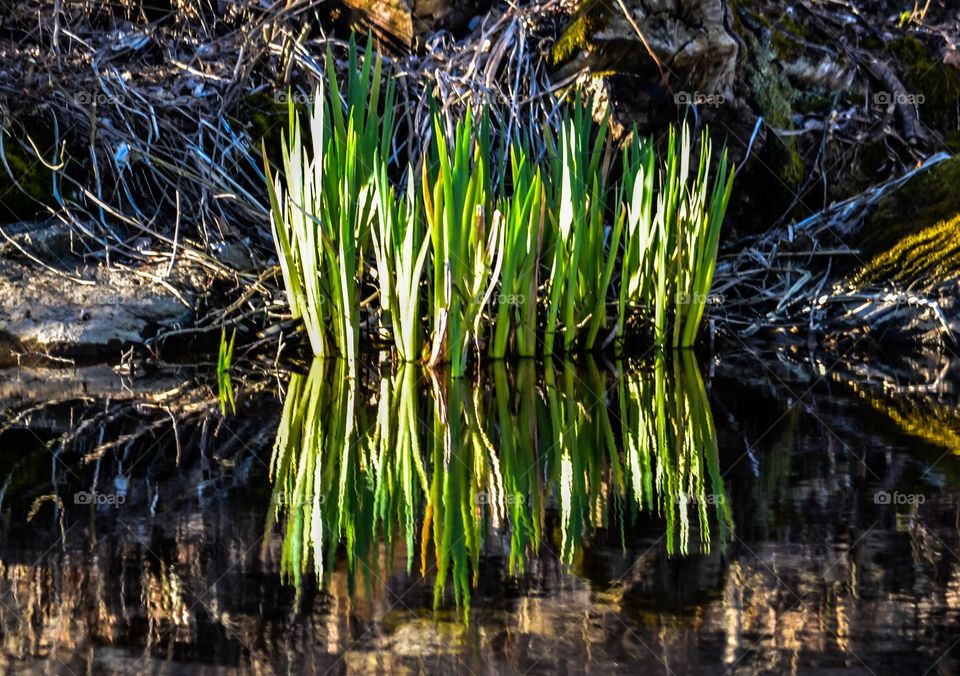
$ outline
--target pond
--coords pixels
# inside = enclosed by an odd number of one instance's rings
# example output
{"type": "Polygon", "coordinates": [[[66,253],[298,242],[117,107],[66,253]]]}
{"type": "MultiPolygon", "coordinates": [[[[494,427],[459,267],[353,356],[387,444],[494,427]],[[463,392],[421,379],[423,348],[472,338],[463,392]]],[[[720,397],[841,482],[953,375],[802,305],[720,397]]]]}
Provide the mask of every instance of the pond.
{"type": "Polygon", "coordinates": [[[685,355],[666,360],[497,363],[464,380],[412,366],[366,365],[353,371],[338,361],[316,362],[299,372],[234,374],[236,410],[221,413],[216,377],[204,368],[170,367],[134,380],[96,367],[61,373],[59,385],[38,391],[22,372],[0,372],[0,471],[3,538],[0,544],[0,632],[5,673],[326,673],[367,672],[558,673],[956,673],[960,662],[960,469],[950,437],[911,432],[847,385],[769,359],[698,362],[685,355]]]}

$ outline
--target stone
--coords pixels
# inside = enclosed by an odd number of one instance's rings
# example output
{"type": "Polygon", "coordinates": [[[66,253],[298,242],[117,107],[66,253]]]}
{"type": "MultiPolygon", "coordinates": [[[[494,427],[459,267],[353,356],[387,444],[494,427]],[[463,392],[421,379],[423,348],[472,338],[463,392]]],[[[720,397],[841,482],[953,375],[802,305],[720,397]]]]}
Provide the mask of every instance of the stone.
{"type": "MultiPolygon", "coordinates": [[[[54,362],[59,359],[99,359],[119,356],[121,351],[131,346],[141,345],[161,328],[189,325],[193,315],[191,294],[181,289],[179,298],[166,286],[150,278],[164,273],[163,269],[148,267],[137,271],[100,267],[69,275],[38,266],[9,259],[0,259],[0,365],[54,362]]],[[[171,286],[184,288],[180,280],[171,286]]]]}
{"type": "Polygon", "coordinates": [[[488,9],[491,4],[489,0],[345,0],[344,5],[352,12],[354,21],[368,26],[382,40],[408,50],[417,47],[431,32],[442,29],[456,32],[466,29],[474,18],[488,9]]]}
{"type": "Polygon", "coordinates": [[[575,13],[553,50],[553,57],[560,69],[560,76],[586,68],[594,73],[616,73],[666,79],[674,93],[686,93],[691,97],[717,95],[732,98],[739,43],[728,27],[729,8],[725,0],[622,0],[599,0],[587,4],[575,13]]]}

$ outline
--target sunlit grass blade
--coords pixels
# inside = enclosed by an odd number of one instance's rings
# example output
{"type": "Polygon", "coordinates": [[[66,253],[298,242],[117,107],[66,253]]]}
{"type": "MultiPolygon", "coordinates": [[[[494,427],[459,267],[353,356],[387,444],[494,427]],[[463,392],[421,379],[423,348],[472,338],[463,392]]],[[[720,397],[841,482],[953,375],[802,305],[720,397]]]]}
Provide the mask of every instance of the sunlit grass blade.
{"type": "Polygon", "coordinates": [[[217,365],[218,397],[222,414],[226,416],[228,409],[235,413],[236,407],[230,373],[236,338],[236,329],[234,329],[229,340],[227,340],[225,326],[222,330],[217,365]]]}

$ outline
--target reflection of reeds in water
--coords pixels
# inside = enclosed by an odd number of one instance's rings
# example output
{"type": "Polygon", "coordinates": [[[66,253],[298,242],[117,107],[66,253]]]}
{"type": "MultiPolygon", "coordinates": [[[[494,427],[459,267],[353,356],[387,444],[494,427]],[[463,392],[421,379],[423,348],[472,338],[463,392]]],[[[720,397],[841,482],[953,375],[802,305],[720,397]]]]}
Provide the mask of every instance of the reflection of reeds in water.
{"type": "Polygon", "coordinates": [[[702,547],[708,552],[710,544],[710,505],[714,506],[721,542],[726,542],[734,525],[719,469],[717,441],[712,417],[701,376],[692,356],[681,352],[673,366],[673,377],[668,377],[663,360],[657,359],[652,380],[639,374],[626,373],[618,384],[625,473],[638,508],[656,509],[666,521],[666,540],[668,553],[674,554],[678,524],[681,554],[689,550],[690,517],[694,514],[698,522],[702,547]]]}
{"type": "Polygon", "coordinates": [[[555,545],[563,562],[573,566],[596,530],[621,528],[628,515],[646,512],[663,517],[667,553],[688,554],[695,523],[702,552],[710,549],[712,519],[717,522],[721,543],[729,537],[732,520],[719,471],[716,436],[703,383],[692,356],[683,354],[670,365],[658,358],[652,370],[629,371],[614,384],[592,361],[548,369],[539,379],[534,362],[524,362],[513,368],[494,363],[488,381],[477,384],[432,371],[422,379],[420,369],[409,364],[380,382],[378,391],[359,397],[357,380],[348,378],[342,362],[315,362],[308,375],[291,376],[271,465],[275,518],[284,522],[282,574],[298,588],[309,566],[322,582],[343,550],[350,580],[358,570],[368,582],[382,578],[377,569],[381,542],[404,542],[408,574],[418,561],[421,576],[435,576],[434,601],[439,606],[451,581],[455,604],[466,611],[478,576],[481,555],[495,538],[509,537],[509,573],[524,574],[527,557],[555,545]],[[555,539],[544,529],[549,517],[559,524],[555,539]]]}
{"type": "MultiPolygon", "coordinates": [[[[322,508],[321,504],[329,494],[340,496],[337,484],[346,483],[346,477],[335,471],[338,465],[345,470],[354,464],[351,456],[358,450],[354,446],[354,388],[343,373],[325,374],[327,363],[317,361],[306,377],[295,375],[291,377],[271,464],[271,474],[274,480],[273,502],[275,516],[285,513],[287,520],[283,549],[282,573],[299,587],[302,572],[312,558],[316,574],[322,577],[325,555],[322,549],[325,533],[335,532],[353,541],[353,529],[341,522],[341,512],[346,495],[322,508]]],[[[333,362],[337,371],[342,370],[342,362],[333,362]]]]}

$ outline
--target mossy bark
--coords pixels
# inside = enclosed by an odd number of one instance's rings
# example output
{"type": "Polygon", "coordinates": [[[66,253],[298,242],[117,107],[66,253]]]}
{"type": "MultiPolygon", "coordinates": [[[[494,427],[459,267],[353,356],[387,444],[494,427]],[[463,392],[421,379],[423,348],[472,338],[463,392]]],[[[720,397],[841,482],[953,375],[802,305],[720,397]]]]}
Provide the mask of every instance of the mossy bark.
{"type": "Polygon", "coordinates": [[[902,287],[920,286],[929,289],[960,276],[960,170],[960,157],[954,157],[935,166],[929,171],[919,175],[898,190],[883,199],[861,229],[859,245],[864,262],[852,277],[856,286],[894,283],[902,287]]]}
{"type": "Polygon", "coordinates": [[[960,157],[954,157],[932,167],[929,171],[919,174],[902,187],[882,199],[861,230],[860,248],[868,255],[876,255],[895,246],[900,241],[924,231],[942,221],[953,219],[960,213],[960,157]]]}
{"type": "Polygon", "coordinates": [[[673,5],[653,0],[582,0],[564,27],[550,55],[561,79],[584,68],[594,75],[631,75],[668,84],[674,93],[683,92],[692,95],[731,94],[739,44],[727,28],[728,0],[687,0],[673,5]]]}
{"type": "Polygon", "coordinates": [[[582,50],[590,50],[591,36],[607,27],[612,13],[614,0],[597,0],[593,2],[580,3],[551,50],[551,57],[554,65],[559,66],[567,62],[582,50]]]}

